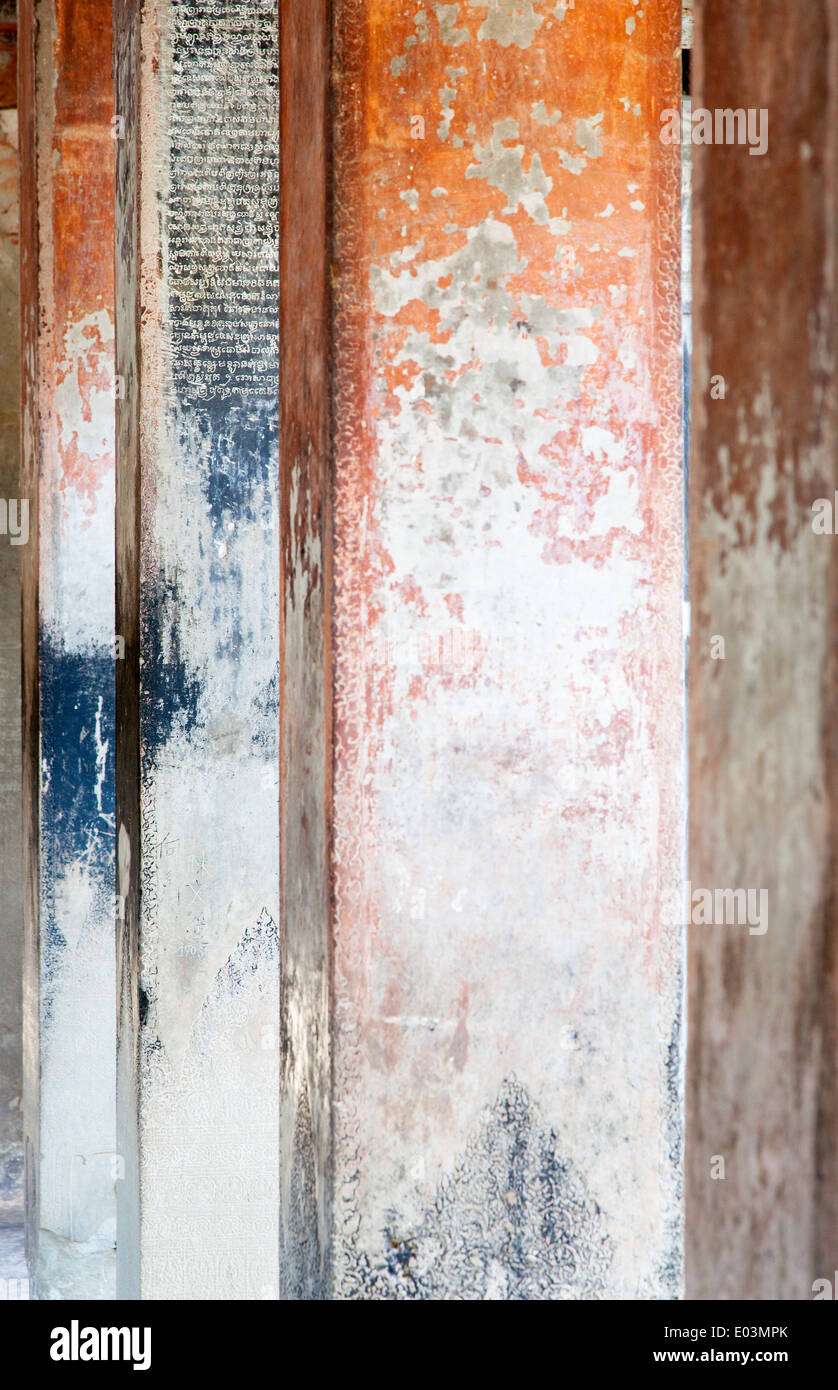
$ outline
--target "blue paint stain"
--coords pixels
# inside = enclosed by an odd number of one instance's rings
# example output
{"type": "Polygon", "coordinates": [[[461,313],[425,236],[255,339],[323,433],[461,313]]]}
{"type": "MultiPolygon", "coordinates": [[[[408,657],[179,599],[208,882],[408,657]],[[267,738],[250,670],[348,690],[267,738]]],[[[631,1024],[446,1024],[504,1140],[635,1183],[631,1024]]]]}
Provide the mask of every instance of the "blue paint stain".
{"type": "Polygon", "coordinates": [[[144,657],[142,672],[141,707],[142,735],[144,747],[150,752],[166,743],[175,727],[188,734],[198,726],[201,680],[188,666],[182,655],[180,630],[181,608],[176,582],[159,574],[147,586],[144,593],[141,640],[144,657]]]}
{"type": "Polygon", "coordinates": [[[67,943],[55,914],[55,887],[74,865],[82,864],[94,887],[94,911],[112,910],[115,887],[115,799],[114,774],[115,714],[115,660],[111,648],[85,653],[68,652],[42,630],[41,637],[41,744],[43,761],[41,805],[42,957],[42,1007],[47,1018],[50,1012],[50,981],[54,978],[67,943]]]}
{"type": "MultiPolygon", "coordinates": [[[[259,531],[270,548],[278,493],[279,371],[278,314],[278,18],[273,0],[255,0],[245,44],[238,23],[219,23],[218,8],[196,0],[173,0],[167,262],[171,359],[170,426],[176,440],[175,455],[189,473],[184,486],[195,505],[201,568],[192,585],[193,607],[185,613],[176,570],[164,566],[143,576],[141,720],[145,768],[174,734],[186,737],[202,733],[203,712],[213,693],[222,689],[231,714],[231,731],[276,723],[276,679],[254,692],[253,659],[271,640],[276,621],[267,604],[252,625],[245,618],[261,573],[237,542],[242,531],[259,531]],[[210,149],[226,166],[210,200],[197,171],[210,149]],[[230,119],[244,106],[255,113],[253,120],[230,119]],[[192,639],[196,628],[207,639],[197,645],[192,639]]],[[[237,18],[237,0],[230,0],[224,16],[237,18]]],[[[216,709],[212,736],[224,717],[216,709]]]]}

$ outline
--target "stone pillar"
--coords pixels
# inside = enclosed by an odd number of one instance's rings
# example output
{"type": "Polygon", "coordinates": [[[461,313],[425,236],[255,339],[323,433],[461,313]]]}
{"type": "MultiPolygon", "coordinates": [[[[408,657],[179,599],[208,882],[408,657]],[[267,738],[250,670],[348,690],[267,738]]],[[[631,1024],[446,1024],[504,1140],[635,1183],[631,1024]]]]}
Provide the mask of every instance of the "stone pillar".
{"type": "Polygon", "coordinates": [[[119,0],[115,9],[117,150],[117,374],[122,386],[117,425],[117,623],[127,646],[118,674],[117,799],[119,893],[127,902],[119,940],[118,1130],[125,1171],[118,1220],[118,1296],[162,1299],[278,1297],[278,819],[277,815],[278,647],[277,11],[273,0],[165,0],[152,6],[119,0]]]}
{"type": "Polygon", "coordinates": [[[696,1299],[811,1299],[816,1278],[833,1280],[838,1261],[838,973],[836,969],[836,819],[838,764],[834,716],[838,613],[835,508],[838,479],[838,392],[836,388],[838,199],[838,5],[835,0],[779,0],[767,8],[755,1],[706,0],[696,11],[693,110],[754,112],[768,144],[696,143],[694,185],[695,344],[690,536],[693,606],[690,670],[690,877],[692,889],[753,890],[756,909],[745,926],[722,921],[691,927],[688,1149],[688,1294],[696,1299]]]}
{"type": "MultiPolygon", "coordinates": [[[[323,551],[317,337],[311,332],[312,417],[288,452],[291,534],[285,539],[283,688],[282,825],[296,818],[283,853],[283,1049],[283,1275],[285,1295],[359,1299],[675,1298],[681,1289],[681,928],[666,904],[684,872],[681,387],[677,146],[660,142],[661,110],[680,105],[680,0],[650,0],[639,11],[600,0],[570,6],[489,0],[398,12],[381,0],[342,0],[335,9],[334,542],[323,551]],[[331,946],[328,950],[322,844],[332,839],[331,946]],[[303,747],[299,724],[313,704],[325,712],[303,747]],[[332,644],[321,632],[321,607],[333,604],[332,644]],[[301,784],[310,798],[303,817],[294,801],[301,784]]],[[[320,266],[309,265],[314,321],[322,300],[320,266]]]]}
{"type": "MultiPolygon", "coordinates": [[[[21,766],[20,589],[21,549],[6,535],[0,536],[0,708],[4,711],[0,727],[0,880],[3,886],[3,906],[0,921],[0,1221],[22,1221],[23,1176],[21,1020],[22,918],[21,766]]],[[[19,215],[16,70],[16,27],[13,8],[0,5],[0,498],[20,500],[19,317],[19,215]]]]}
{"type": "Polygon", "coordinates": [[[331,835],[331,635],[330,614],[332,539],[329,251],[327,219],[327,166],[329,143],[329,6],[327,0],[296,0],[281,15],[280,415],[283,465],[280,480],[282,621],[280,673],[281,759],[280,776],[282,965],[286,1001],[282,1010],[280,1138],[282,1158],[280,1195],[281,1269],[284,1298],[329,1298],[331,1249],[330,1174],[332,1094],[330,1085],[331,835]]]}
{"type": "Polygon", "coordinates": [[[110,4],[98,1],[81,7],[59,0],[22,0],[20,45],[22,192],[23,473],[22,494],[29,534],[23,555],[25,980],[24,1063],[30,1260],[40,1297],[113,1296],[115,1219],[114,722],[114,574],[113,171],[110,4]]]}
{"type": "MultiPolygon", "coordinates": [[[[21,550],[6,537],[0,537],[0,707],[4,712],[0,727],[0,876],[3,883],[3,916],[0,921],[0,1222],[22,1219],[22,1156],[24,1152],[21,1107],[21,970],[22,964],[21,795],[21,550]]],[[[0,5],[0,496],[7,501],[22,495],[19,449],[18,237],[19,208],[18,181],[17,38],[14,11],[0,5]]]]}

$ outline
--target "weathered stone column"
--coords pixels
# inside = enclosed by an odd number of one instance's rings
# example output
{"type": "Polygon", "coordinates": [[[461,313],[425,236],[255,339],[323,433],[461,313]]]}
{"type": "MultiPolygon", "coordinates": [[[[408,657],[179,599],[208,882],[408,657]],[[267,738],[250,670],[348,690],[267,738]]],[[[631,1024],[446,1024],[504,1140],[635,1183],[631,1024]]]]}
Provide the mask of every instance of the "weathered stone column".
{"type": "MultiPolygon", "coordinates": [[[[283,1288],[288,1297],[527,1299],[676,1297],[681,1287],[681,928],[663,906],[684,865],[681,388],[679,293],[679,147],[660,143],[661,109],[679,106],[679,0],[643,4],[460,3],[401,13],[379,0],[344,0],[335,9],[334,533],[323,511],[317,334],[304,368],[314,404],[287,455],[290,531],[284,545],[283,759],[283,1134],[283,1288]],[[331,944],[322,845],[332,838],[331,944]],[[305,742],[298,733],[315,703],[325,711],[305,742]],[[333,603],[333,632],[322,635],[321,611],[333,603]]],[[[299,258],[318,315],[322,271],[299,258]]]]}
{"type": "MultiPolygon", "coordinates": [[[[22,897],[22,844],[20,807],[21,767],[20,584],[21,548],[7,535],[0,537],[0,707],[4,712],[0,728],[0,879],[3,885],[3,911],[0,920],[0,1222],[21,1220],[23,1200],[22,1071],[21,1043],[22,897]]],[[[14,6],[0,5],[0,496],[7,501],[20,498],[19,318],[19,193],[17,136],[16,31],[14,6]]]]}
{"type": "Polygon", "coordinates": [[[114,600],[113,168],[110,4],[96,0],[81,7],[59,0],[22,0],[20,12],[23,386],[23,507],[28,509],[28,541],[23,547],[25,991],[24,1050],[29,1239],[33,1275],[41,1297],[110,1297],[114,1291],[115,1137],[114,802],[114,600]]]}
{"type": "Polygon", "coordinates": [[[118,873],[126,910],[119,947],[119,1146],[125,1162],[118,1221],[118,1288],[120,1297],[229,1299],[278,1295],[278,936],[277,697],[278,641],[277,13],[273,0],[164,0],[154,5],[119,0],[115,8],[117,149],[117,373],[123,387],[117,427],[117,622],[127,646],[118,681],[117,772],[118,873]]]}
{"type": "Polygon", "coordinates": [[[818,1277],[833,1281],[838,1262],[838,938],[836,934],[838,763],[835,722],[838,633],[838,542],[834,534],[838,479],[838,280],[838,2],[827,0],[725,3],[707,0],[696,11],[693,110],[752,112],[767,140],[762,154],[742,143],[696,144],[694,151],[695,356],[690,530],[693,606],[690,670],[690,878],[693,889],[749,890],[766,898],[757,928],[721,922],[691,926],[688,1154],[688,1295],[697,1298],[808,1300],[818,1277]]]}
{"type": "Polygon", "coordinates": [[[281,13],[280,228],[280,418],[282,467],[280,477],[281,573],[280,684],[281,740],[280,772],[282,975],[285,985],[282,1011],[280,1137],[282,1157],[280,1195],[281,1273],[284,1298],[326,1298],[330,1296],[331,1222],[331,832],[332,692],[330,620],[332,533],[329,257],[327,164],[330,140],[328,0],[297,0],[281,13]]]}

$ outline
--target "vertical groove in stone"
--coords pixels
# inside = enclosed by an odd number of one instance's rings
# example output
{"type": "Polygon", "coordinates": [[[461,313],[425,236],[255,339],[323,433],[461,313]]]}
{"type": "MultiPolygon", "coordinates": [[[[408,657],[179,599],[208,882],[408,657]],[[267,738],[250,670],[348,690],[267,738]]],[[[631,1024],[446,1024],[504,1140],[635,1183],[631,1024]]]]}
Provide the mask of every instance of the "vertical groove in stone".
{"type": "Polygon", "coordinates": [[[139,1232],[140,1228],[139,1151],[139,1018],[140,806],[139,443],[139,312],[137,172],[139,138],[139,5],[133,0],[114,0],[114,112],[123,136],[116,143],[114,199],[115,223],[116,372],[125,386],[116,404],[116,627],[125,640],[125,657],[117,666],[116,782],[117,890],[124,906],[117,928],[117,1141],[124,1168],[117,1190],[117,1298],[134,1300],[140,1297],[139,1232]]]}

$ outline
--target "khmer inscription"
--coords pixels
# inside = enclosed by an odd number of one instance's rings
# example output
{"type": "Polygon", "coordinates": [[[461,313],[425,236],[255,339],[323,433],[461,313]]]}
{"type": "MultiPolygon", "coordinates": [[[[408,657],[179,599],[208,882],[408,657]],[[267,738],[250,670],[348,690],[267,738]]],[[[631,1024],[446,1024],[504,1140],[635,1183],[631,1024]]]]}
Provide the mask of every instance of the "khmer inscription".
{"type": "Polygon", "coordinates": [[[206,401],[230,405],[275,399],[278,356],[278,50],[276,5],[262,0],[206,0],[190,5],[176,1],[173,10],[171,142],[171,182],[167,245],[173,382],[178,399],[184,404],[206,401]]]}

